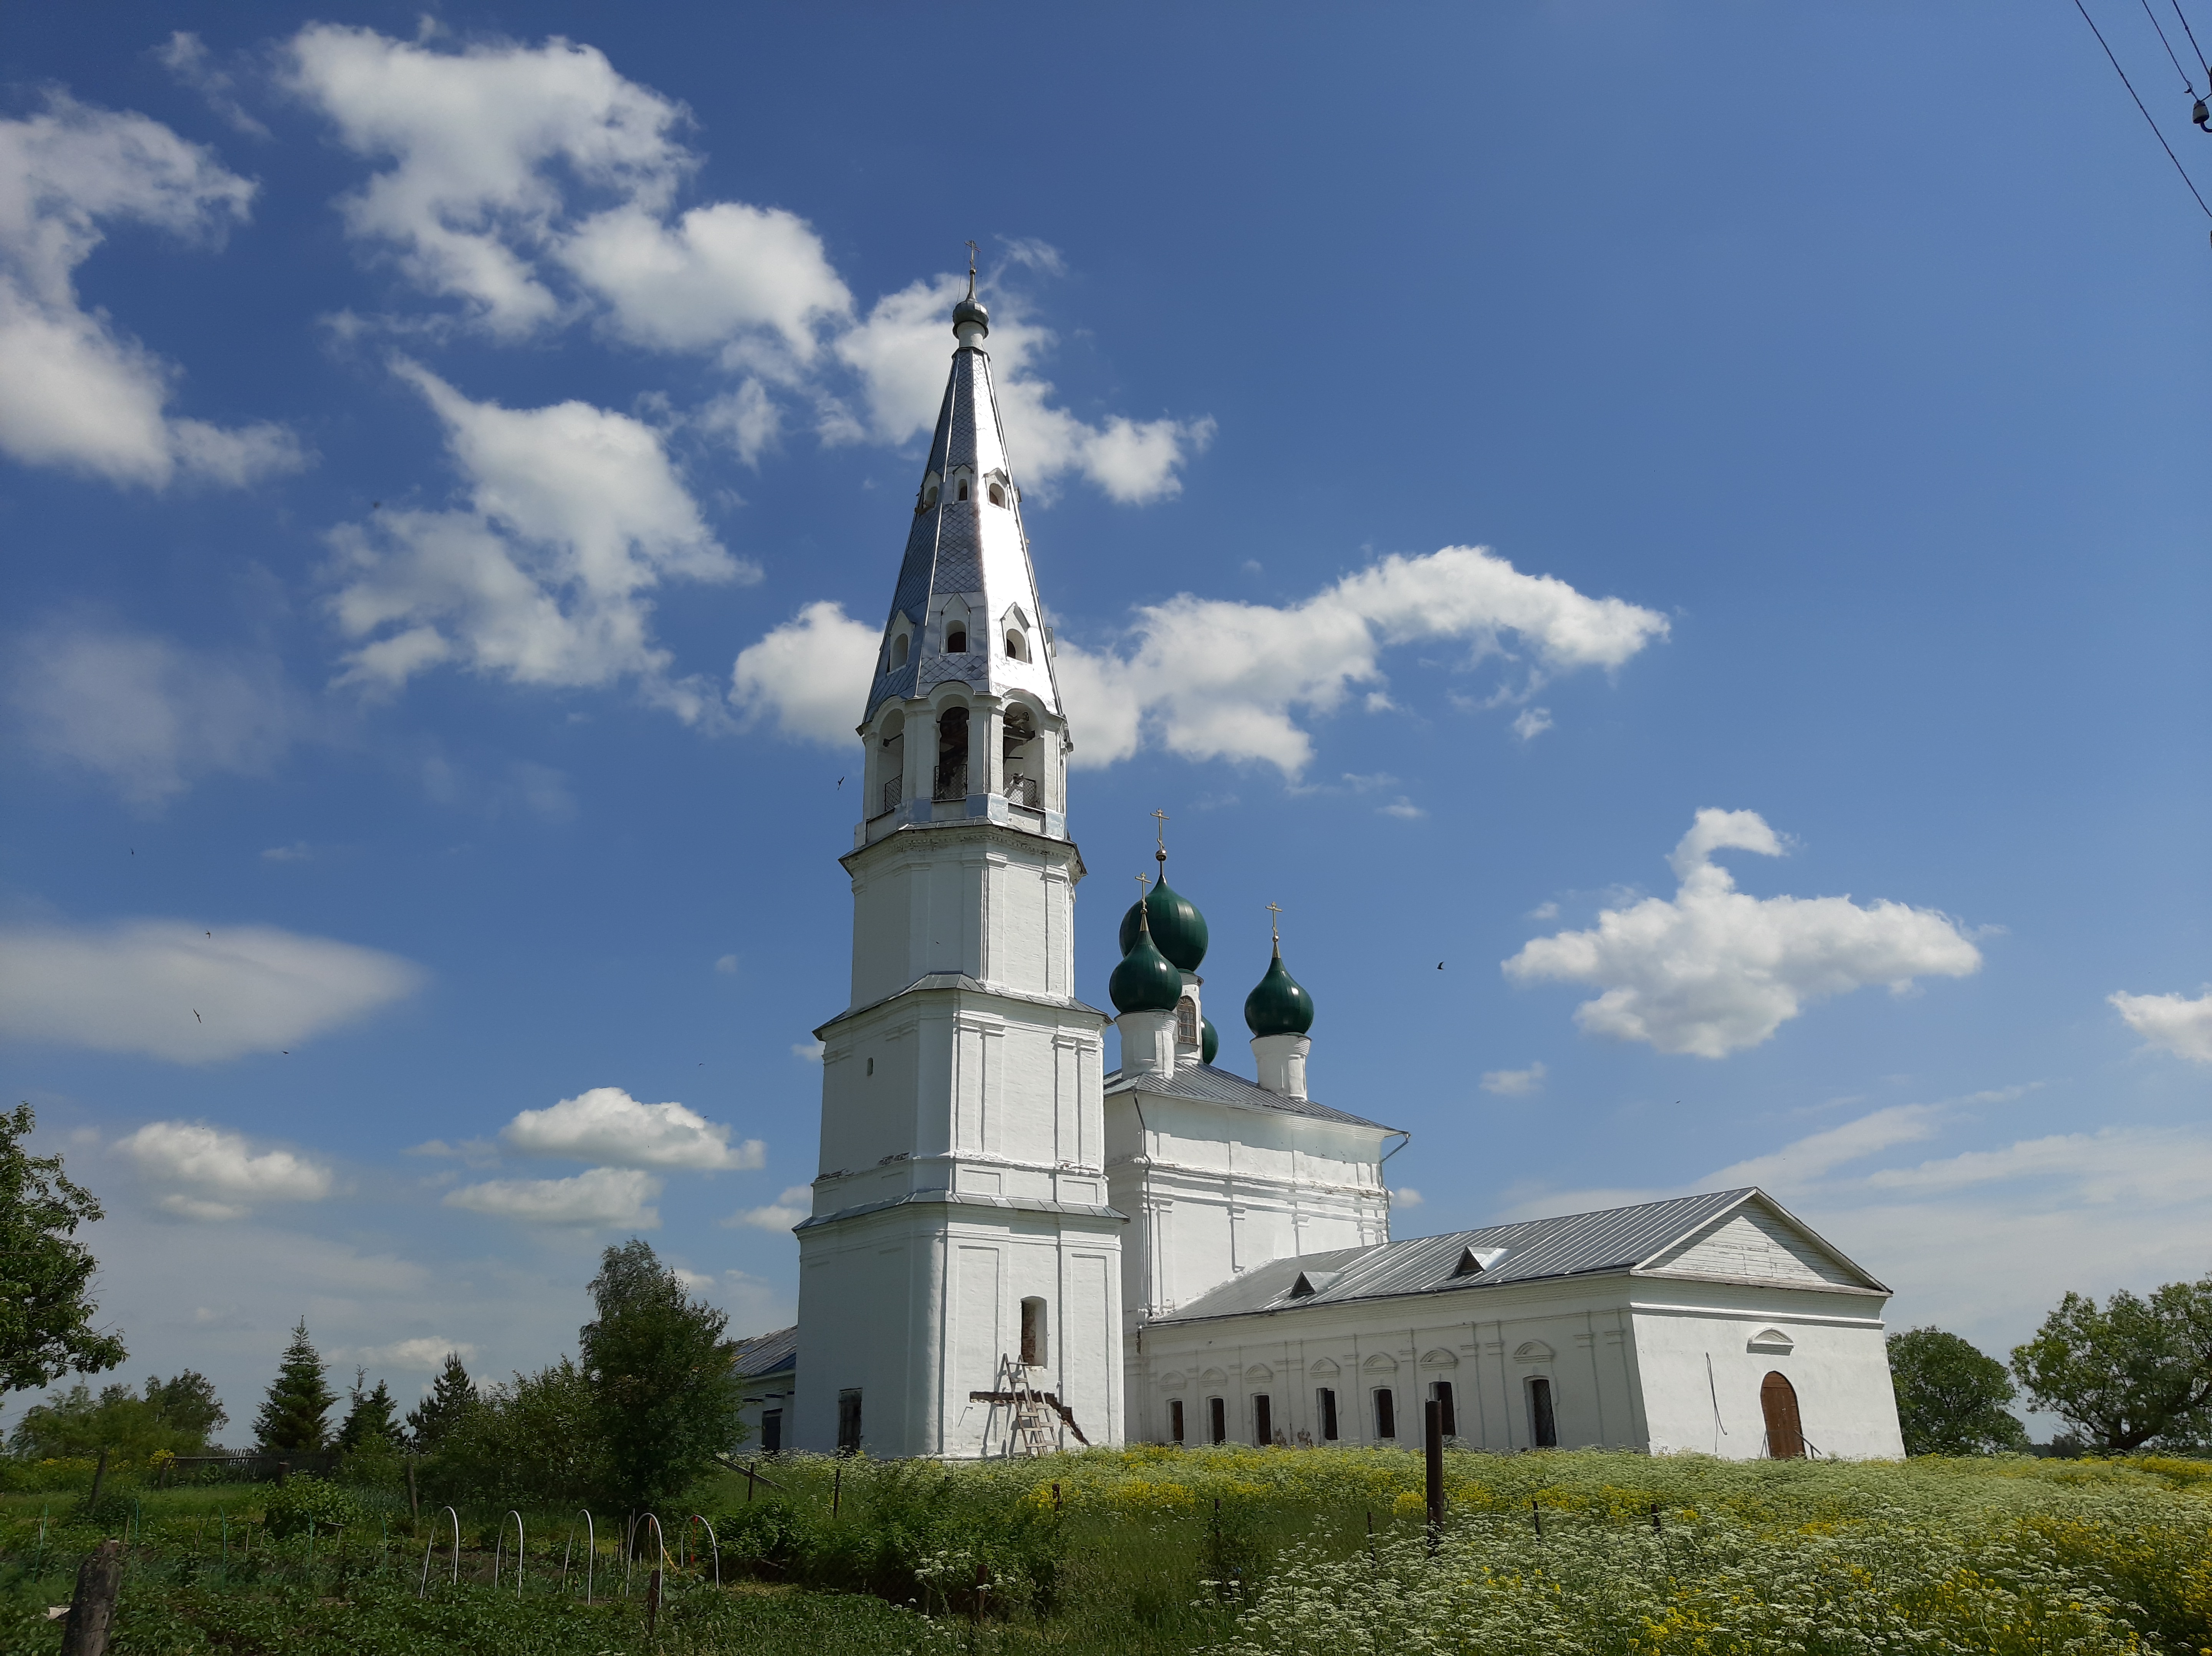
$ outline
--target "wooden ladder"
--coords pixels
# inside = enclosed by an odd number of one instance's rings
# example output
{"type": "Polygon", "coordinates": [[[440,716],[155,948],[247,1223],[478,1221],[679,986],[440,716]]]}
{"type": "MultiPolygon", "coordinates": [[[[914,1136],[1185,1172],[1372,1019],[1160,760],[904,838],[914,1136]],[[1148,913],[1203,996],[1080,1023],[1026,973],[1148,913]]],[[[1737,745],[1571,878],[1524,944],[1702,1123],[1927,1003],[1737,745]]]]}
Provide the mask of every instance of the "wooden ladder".
{"type": "Polygon", "coordinates": [[[1055,1452],[1058,1447],[1056,1430],[1048,1423],[1048,1406],[1030,1385],[1029,1367],[1009,1355],[1002,1356],[998,1389],[1010,1399],[1012,1416],[1008,1452],[1018,1452],[1033,1458],[1055,1452]]]}

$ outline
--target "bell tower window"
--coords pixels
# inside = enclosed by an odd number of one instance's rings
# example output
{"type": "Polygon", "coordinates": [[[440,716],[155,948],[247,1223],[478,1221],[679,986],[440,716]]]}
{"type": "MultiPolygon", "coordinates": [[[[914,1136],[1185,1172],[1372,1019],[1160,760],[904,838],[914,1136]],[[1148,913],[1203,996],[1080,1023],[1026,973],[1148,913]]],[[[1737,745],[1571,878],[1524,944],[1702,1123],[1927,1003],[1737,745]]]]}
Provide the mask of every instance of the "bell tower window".
{"type": "Polygon", "coordinates": [[[1018,630],[1010,630],[1006,636],[1006,653],[1010,660],[1025,661],[1029,660],[1028,648],[1024,636],[1018,630]]]}
{"type": "Polygon", "coordinates": [[[995,482],[989,486],[989,502],[995,506],[1003,507],[1007,503],[1004,488],[995,482]]]}
{"type": "Polygon", "coordinates": [[[945,651],[948,654],[964,654],[968,648],[968,637],[964,624],[957,622],[949,624],[945,637],[945,651]]]}
{"type": "Polygon", "coordinates": [[[907,663],[909,656],[910,641],[906,634],[901,633],[893,639],[890,648],[890,667],[894,670],[903,667],[907,663]]]}
{"type": "Polygon", "coordinates": [[[958,484],[957,497],[958,501],[966,502],[969,497],[969,489],[968,481],[963,478],[958,484]]]}

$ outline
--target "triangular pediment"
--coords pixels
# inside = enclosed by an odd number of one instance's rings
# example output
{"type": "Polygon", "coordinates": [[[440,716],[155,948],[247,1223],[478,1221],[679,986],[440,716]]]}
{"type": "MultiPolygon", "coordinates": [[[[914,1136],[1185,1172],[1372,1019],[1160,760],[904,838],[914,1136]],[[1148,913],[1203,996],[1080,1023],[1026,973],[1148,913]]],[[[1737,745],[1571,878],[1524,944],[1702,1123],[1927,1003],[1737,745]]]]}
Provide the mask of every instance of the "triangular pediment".
{"type": "Polygon", "coordinates": [[[1737,1206],[1711,1219],[1638,1265],[1638,1273],[1811,1288],[1883,1291],[1885,1287],[1763,1192],[1753,1191],[1737,1206]]]}

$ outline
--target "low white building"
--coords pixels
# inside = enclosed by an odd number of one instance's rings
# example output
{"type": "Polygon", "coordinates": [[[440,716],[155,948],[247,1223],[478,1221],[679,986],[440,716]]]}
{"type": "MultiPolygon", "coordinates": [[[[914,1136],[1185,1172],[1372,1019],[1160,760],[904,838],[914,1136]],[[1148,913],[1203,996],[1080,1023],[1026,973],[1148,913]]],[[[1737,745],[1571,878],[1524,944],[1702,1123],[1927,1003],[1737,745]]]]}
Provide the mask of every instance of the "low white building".
{"type": "Polygon", "coordinates": [[[989,320],[972,293],[954,309],[957,347],[862,718],[861,819],[844,861],[854,897],[850,1002],[824,1026],[820,1161],[800,1239],[799,1323],[748,1343],[738,1363],[757,1443],[819,1451],[968,1458],[1073,1441],[1417,1443],[1431,1399],[1449,1436],[1492,1450],[1589,1444],[1727,1455],[1901,1453],[1881,1318],[1887,1290],[1755,1189],[1393,1244],[1383,1163],[1407,1135],[1308,1095],[1314,1002],[1275,950],[1243,1004],[1256,1080],[1220,1068],[1199,971],[1210,946],[1204,916],[1161,875],[1121,919],[1121,959],[1109,983],[1123,1062],[1103,1074],[1105,1014],[1076,993],[1073,941],[1083,861],[1069,832],[1067,755],[1074,750],[984,349],[989,320]]]}

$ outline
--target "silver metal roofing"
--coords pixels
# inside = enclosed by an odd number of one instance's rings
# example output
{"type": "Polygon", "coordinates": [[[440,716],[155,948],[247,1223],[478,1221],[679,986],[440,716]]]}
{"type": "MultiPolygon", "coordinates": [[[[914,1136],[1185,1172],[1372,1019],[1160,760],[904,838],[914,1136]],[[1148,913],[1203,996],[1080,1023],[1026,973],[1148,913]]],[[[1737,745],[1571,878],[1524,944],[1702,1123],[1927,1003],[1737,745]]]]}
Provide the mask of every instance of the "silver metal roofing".
{"type": "MultiPolygon", "coordinates": [[[[1754,1186],[1572,1215],[1550,1218],[1269,1262],[1153,1320],[1174,1323],[1403,1295],[1454,1294],[1540,1280],[1630,1270],[1646,1266],[1697,1233],[1747,1203],[1757,1202],[1810,1236],[1810,1231],[1754,1186]],[[1453,1275],[1464,1251],[1505,1249],[1495,1264],[1470,1276],[1453,1275]],[[1291,1298],[1291,1291],[1304,1273],[1316,1288],[1310,1295],[1291,1298]]],[[[1887,1290],[1841,1255],[1826,1250],[1875,1291],[1887,1290]]]]}
{"type": "Polygon", "coordinates": [[[799,1330],[796,1324],[739,1342],[732,1369],[739,1379],[754,1378],[794,1369],[799,1330]]]}
{"type": "Polygon", "coordinates": [[[957,679],[985,691],[1025,691],[1053,714],[1061,711],[1050,649],[1042,639],[1043,618],[986,352],[978,345],[957,349],[938,419],[864,719],[889,698],[923,696],[937,683],[957,679]],[[928,630],[951,599],[966,603],[971,619],[969,651],[958,655],[938,653],[928,630]],[[1004,652],[996,627],[1012,606],[1023,610],[1033,640],[1029,661],[1012,660],[1004,652]],[[899,667],[890,665],[889,643],[901,615],[916,630],[912,654],[899,667]],[[1006,486],[1006,504],[991,505],[988,488],[994,476],[1006,486]],[[958,500],[957,480],[966,476],[970,498],[958,500]],[[939,490],[933,503],[924,504],[933,484],[939,490]]]}
{"type": "MultiPolygon", "coordinates": [[[[1402,1131],[1311,1100],[1289,1098],[1267,1090],[1227,1070],[1206,1064],[1179,1065],[1171,1076],[1147,1075],[1140,1084],[1145,1093],[1275,1111],[1391,1133],[1402,1131]]],[[[1105,1093],[1140,1090],[1137,1078],[1124,1080],[1119,1069],[1104,1076],[1105,1093]]]]}

